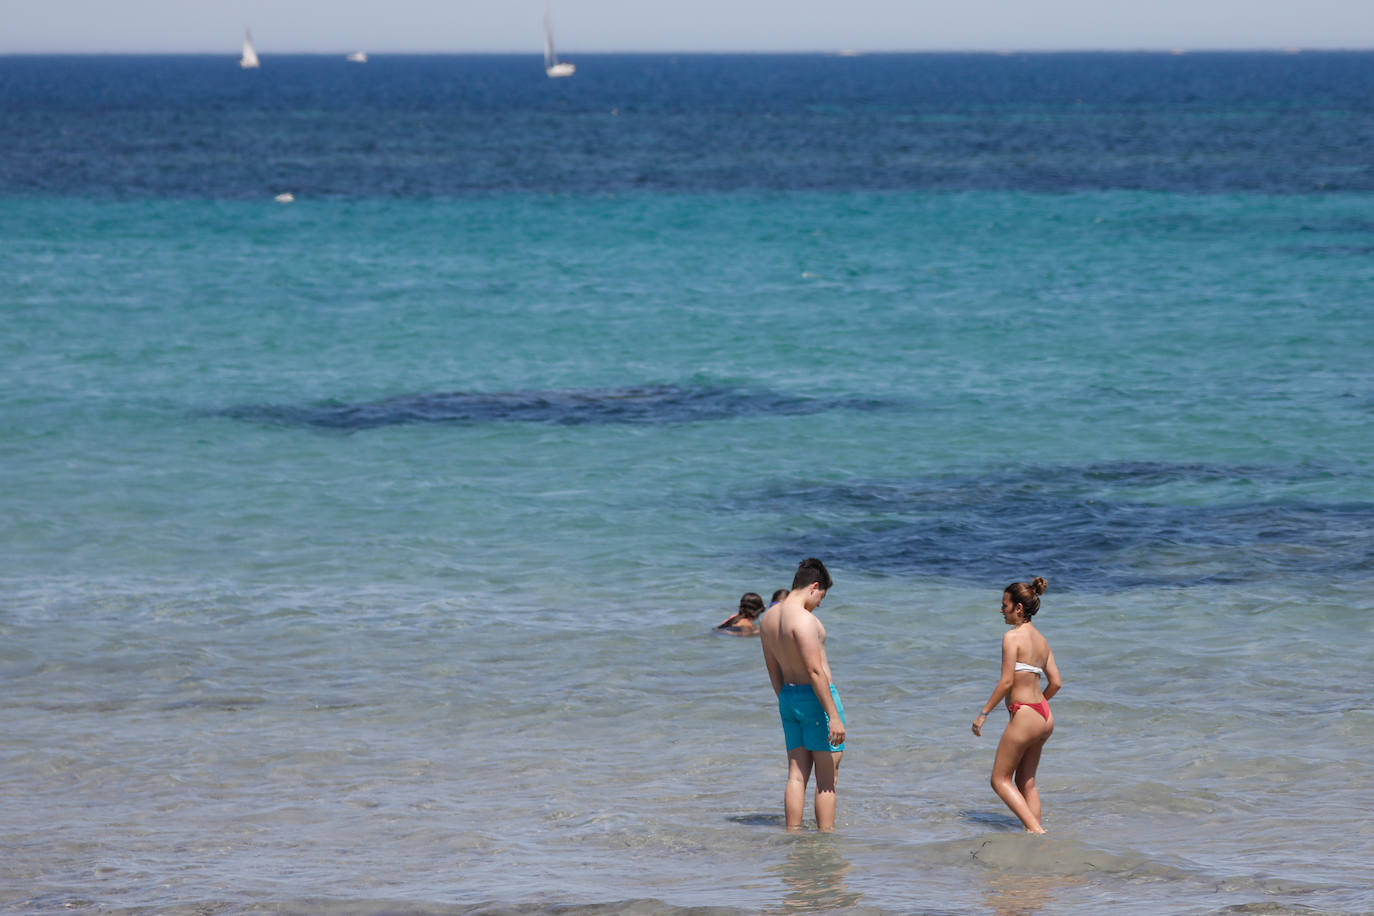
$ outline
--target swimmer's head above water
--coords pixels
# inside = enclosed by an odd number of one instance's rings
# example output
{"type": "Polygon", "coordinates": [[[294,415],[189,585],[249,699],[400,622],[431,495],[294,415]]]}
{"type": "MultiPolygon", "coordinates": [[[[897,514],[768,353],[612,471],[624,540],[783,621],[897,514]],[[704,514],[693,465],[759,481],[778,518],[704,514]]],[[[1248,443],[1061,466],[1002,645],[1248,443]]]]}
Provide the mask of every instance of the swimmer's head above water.
{"type": "Polygon", "coordinates": [[[756,618],[765,610],[761,596],[752,592],[747,592],[741,596],[738,607],[738,616],[752,620],[756,618]]]}

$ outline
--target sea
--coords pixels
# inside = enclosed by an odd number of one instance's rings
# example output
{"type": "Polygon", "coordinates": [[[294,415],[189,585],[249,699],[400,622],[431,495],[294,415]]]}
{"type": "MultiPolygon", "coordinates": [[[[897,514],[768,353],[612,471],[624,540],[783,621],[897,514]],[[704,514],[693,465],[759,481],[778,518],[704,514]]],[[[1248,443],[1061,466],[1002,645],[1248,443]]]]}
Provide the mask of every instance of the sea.
{"type": "Polygon", "coordinates": [[[0,914],[402,916],[733,916],[757,914],[1345,916],[1373,913],[1374,657],[1374,52],[575,56],[575,77],[547,80],[536,56],[270,55],[248,72],[232,56],[1,56],[0,77],[0,914]],[[849,722],[834,833],[783,829],[785,749],[758,641],[713,632],[748,590],[768,596],[810,555],[824,559],[836,582],[818,611],[849,722]],[[1037,621],[1065,678],[1039,775],[1047,837],[1027,836],[987,785],[1001,724],[970,733],[999,673],[1002,588],[1039,574],[1050,580],[1037,621]]]}

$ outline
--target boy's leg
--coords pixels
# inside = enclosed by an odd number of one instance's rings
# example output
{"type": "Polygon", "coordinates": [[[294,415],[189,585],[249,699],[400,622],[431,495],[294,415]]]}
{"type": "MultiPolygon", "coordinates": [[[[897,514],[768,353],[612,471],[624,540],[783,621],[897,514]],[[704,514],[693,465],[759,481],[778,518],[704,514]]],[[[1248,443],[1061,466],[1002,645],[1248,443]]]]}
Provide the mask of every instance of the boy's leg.
{"type": "Polygon", "coordinates": [[[824,831],[833,831],[836,813],[836,786],[838,766],[843,755],[843,751],[819,751],[813,753],[816,779],[814,806],[818,829],[824,831]]]}
{"type": "Polygon", "coordinates": [[[785,821],[787,829],[796,830],[801,829],[807,783],[811,773],[813,762],[813,753],[802,746],[788,750],[788,774],[784,797],[785,821]]]}

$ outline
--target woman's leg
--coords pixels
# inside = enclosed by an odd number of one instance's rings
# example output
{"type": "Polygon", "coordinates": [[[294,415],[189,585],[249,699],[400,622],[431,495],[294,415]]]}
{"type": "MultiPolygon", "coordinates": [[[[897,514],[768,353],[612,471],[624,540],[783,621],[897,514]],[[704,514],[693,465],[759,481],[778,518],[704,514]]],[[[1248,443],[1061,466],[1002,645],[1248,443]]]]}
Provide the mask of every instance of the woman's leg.
{"type": "Polygon", "coordinates": [[[1042,809],[1035,778],[1036,772],[1046,737],[1033,742],[1025,751],[1015,770],[1014,781],[1016,787],[1024,799],[1028,808],[1036,823],[1042,822],[1042,809]]]}
{"type": "Polygon", "coordinates": [[[1054,725],[1052,712],[1044,733],[1026,749],[1015,769],[1015,784],[1025,799],[1028,807],[1037,822],[1043,824],[1042,808],[1036,782],[1036,775],[1042,751],[1045,743],[1053,731],[1054,725]]]}
{"type": "Polygon", "coordinates": [[[1016,784],[1015,775],[1023,758],[1033,745],[1039,749],[1050,730],[1048,725],[1035,710],[1023,706],[1017,712],[1007,726],[1001,738],[995,757],[990,783],[996,793],[1022,822],[1028,832],[1043,833],[1039,819],[1016,784]]]}
{"type": "Polygon", "coordinates": [[[784,803],[786,829],[799,830],[802,826],[806,788],[811,772],[813,763],[812,752],[803,747],[798,747],[788,751],[788,775],[785,788],[784,803]]]}

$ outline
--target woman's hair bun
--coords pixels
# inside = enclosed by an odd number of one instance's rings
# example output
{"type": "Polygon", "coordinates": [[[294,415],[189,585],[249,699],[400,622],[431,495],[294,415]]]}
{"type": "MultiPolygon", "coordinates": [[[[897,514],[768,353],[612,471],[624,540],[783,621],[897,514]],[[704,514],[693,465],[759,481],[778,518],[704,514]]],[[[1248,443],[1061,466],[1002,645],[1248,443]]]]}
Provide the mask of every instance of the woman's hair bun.
{"type": "Polygon", "coordinates": [[[1047,588],[1047,580],[1042,577],[1036,577],[1030,582],[1015,582],[1007,586],[1003,593],[1009,595],[1014,604],[1020,605],[1027,621],[1039,610],[1040,602],[1040,597],[1047,588]]]}

